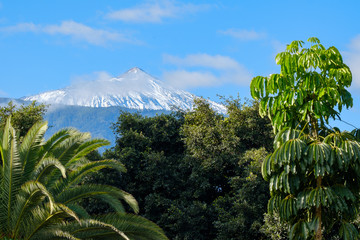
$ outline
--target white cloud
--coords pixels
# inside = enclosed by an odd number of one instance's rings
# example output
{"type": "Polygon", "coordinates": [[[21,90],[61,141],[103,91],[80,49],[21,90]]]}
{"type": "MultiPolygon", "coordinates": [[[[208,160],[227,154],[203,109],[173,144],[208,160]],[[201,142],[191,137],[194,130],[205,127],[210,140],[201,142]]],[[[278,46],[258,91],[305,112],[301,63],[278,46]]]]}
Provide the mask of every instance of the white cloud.
{"type": "Polygon", "coordinates": [[[15,33],[18,32],[40,32],[41,29],[40,26],[36,25],[32,23],[19,23],[19,24],[12,26],[4,27],[0,28],[0,31],[3,32],[15,33]]]}
{"type": "Polygon", "coordinates": [[[343,54],[345,63],[349,66],[353,76],[352,88],[360,88],[360,35],[359,35],[357,36],[351,40],[348,51],[344,52],[343,54]]]}
{"type": "Polygon", "coordinates": [[[81,85],[88,82],[96,81],[98,82],[107,81],[112,78],[113,78],[110,74],[104,71],[97,71],[99,72],[94,72],[90,74],[81,75],[73,76],[71,79],[71,84],[72,86],[81,85]]]}
{"type": "Polygon", "coordinates": [[[71,79],[71,83],[68,89],[71,93],[79,99],[91,99],[94,93],[101,94],[117,94],[117,88],[115,83],[111,81],[113,77],[108,73],[104,71],[100,71],[98,72],[94,72],[89,74],[79,75],[73,76],[71,79]],[[105,80],[108,83],[104,84],[105,80]]]}
{"type": "Polygon", "coordinates": [[[227,29],[229,30],[219,31],[219,33],[226,35],[242,40],[246,41],[253,40],[257,40],[261,39],[266,38],[266,34],[262,32],[257,32],[252,30],[236,29],[227,29]]]}
{"type": "Polygon", "coordinates": [[[37,25],[33,23],[22,23],[12,26],[0,28],[0,31],[5,32],[11,33],[24,32],[43,33],[53,35],[64,35],[69,36],[74,39],[80,41],[84,41],[94,45],[105,45],[109,42],[130,42],[130,40],[120,33],[107,31],[105,30],[92,28],[83,24],[74,21],[68,20],[70,21],[64,21],[59,25],[37,25]]]}
{"type": "Polygon", "coordinates": [[[175,56],[165,54],[163,57],[164,61],[178,66],[191,66],[189,67],[195,66],[206,67],[218,69],[234,69],[241,68],[241,65],[233,59],[230,58],[230,57],[218,55],[213,56],[206,54],[195,54],[189,55],[184,58],[182,58],[175,56]]]}
{"type": "Polygon", "coordinates": [[[0,97],[7,97],[8,95],[8,94],[0,89],[0,97]]]}
{"type": "Polygon", "coordinates": [[[126,41],[126,38],[121,34],[115,32],[111,32],[99,29],[94,29],[85,25],[72,21],[65,21],[60,25],[49,25],[43,28],[43,31],[50,34],[60,34],[67,35],[79,40],[83,40],[92,44],[97,45],[102,45],[109,41],[126,41]]]}
{"type": "Polygon", "coordinates": [[[178,70],[165,72],[163,75],[163,79],[172,86],[187,89],[204,86],[217,86],[228,83],[232,83],[240,85],[249,85],[252,76],[246,68],[235,60],[227,56],[202,54],[193,54],[182,58],[169,55],[164,55],[164,60],[166,63],[173,64],[180,68],[178,70]],[[185,67],[190,67],[196,70],[186,70],[185,67]]]}
{"type": "Polygon", "coordinates": [[[212,86],[219,85],[219,83],[218,78],[211,73],[209,72],[192,72],[184,70],[178,70],[174,71],[166,72],[163,74],[163,78],[166,82],[166,83],[175,88],[188,89],[189,89],[201,86],[212,86]]]}
{"type": "Polygon", "coordinates": [[[274,49],[276,53],[277,54],[281,52],[284,52],[286,49],[287,45],[277,40],[273,40],[272,42],[271,40],[271,44],[274,49]]]}
{"type": "Polygon", "coordinates": [[[146,80],[132,81],[122,81],[122,79],[111,76],[110,74],[104,71],[95,72],[88,74],[73,76],[71,79],[71,83],[69,87],[67,87],[67,91],[71,92],[73,96],[75,96],[79,99],[92,99],[94,95],[98,94],[101,95],[116,95],[121,94],[125,95],[132,92],[136,89],[136,91],[147,91],[149,86],[146,82],[146,80]]]}
{"type": "Polygon", "coordinates": [[[106,18],[110,19],[123,21],[128,22],[142,23],[147,22],[154,23],[158,23],[162,22],[166,18],[175,18],[188,13],[194,13],[203,10],[208,9],[210,5],[200,4],[202,5],[188,4],[167,0],[160,0],[156,1],[153,1],[130,8],[123,9],[111,12],[106,15],[106,18]]]}
{"type": "Polygon", "coordinates": [[[360,34],[358,35],[354,38],[352,39],[350,44],[350,48],[360,52],[360,34]]]}

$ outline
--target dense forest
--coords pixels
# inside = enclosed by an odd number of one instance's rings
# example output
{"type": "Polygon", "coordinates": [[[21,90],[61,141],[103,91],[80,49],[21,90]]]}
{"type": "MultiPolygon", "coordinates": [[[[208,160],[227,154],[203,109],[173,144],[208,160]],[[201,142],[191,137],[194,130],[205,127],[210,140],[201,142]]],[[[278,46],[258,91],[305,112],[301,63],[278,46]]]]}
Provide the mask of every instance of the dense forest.
{"type": "MultiPolygon", "coordinates": [[[[167,115],[163,114],[153,117],[147,117],[137,114],[122,112],[118,120],[113,127],[117,137],[116,146],[106,151],[103,158],[108,159],[117,159],[127,167],[127,173],[123,174],[107,169],[94,176],[90,181],[95,182],[109,183],[133,194],[139,203],[140,213],[144,217],[153,221],[163,228],[170,239],[266,239],[262,230],[264,214],[269,197],[268,190],[268,185],[261,177],[261,164],[268,152],[272,150],[273,135],[270,121],[259,116],[257,102],[242,103],[237,99],[227,101],[228,116],[224,116],[213,111],[204,99],[196,99],[194,110],[186,113],[176,112],[167,115]]],[[[96,214],[105,212],[108,208],[94,203],[85,205],[91,206],[91,211],[96,214]]]]}

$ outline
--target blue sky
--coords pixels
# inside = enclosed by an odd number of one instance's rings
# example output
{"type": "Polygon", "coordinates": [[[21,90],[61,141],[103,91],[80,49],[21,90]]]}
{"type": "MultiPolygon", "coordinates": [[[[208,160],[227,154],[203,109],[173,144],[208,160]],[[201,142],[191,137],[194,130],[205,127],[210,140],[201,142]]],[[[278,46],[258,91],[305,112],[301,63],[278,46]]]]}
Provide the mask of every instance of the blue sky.
{"type": "Polygon", "coordinates": [[[317,36],[326,47],[335,46],[340,50],[353,73],[353,84],[350,90],[354,99],[354,108],[342,114],[344,120],[360,128],[360,109],[360,18],[358,12],[360,8],[360,1],[337,1],[333,0],[321,1],[240,1],[236,0],[218,1],[183,1],[161,0],[146,1],[122,0],[101,0],[22,1],[0,0],[0,97],[12,97],[16,98],[65,87],[80,80],[94,80],[102,77],[117,76],[131,68],[137,66],[154,76],[176,87],[185,89],[195,94],[217,100],[216,95],[250,97],[249,86],[252,77],[259,75],[266,76],[280,71],[274,60],[276,53],[284,50],[286,45],[294,40],[305,40],[313,36],[317,36]]]}

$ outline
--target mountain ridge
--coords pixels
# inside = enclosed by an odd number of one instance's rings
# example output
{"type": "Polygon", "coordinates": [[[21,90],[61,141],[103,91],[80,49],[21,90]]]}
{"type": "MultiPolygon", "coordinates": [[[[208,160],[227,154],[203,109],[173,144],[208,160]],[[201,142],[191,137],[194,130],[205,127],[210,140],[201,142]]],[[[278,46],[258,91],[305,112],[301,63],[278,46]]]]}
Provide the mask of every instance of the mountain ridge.
{"type": "MultiPolygon", "coordinates": [[[[29,101],[34,101],[54,105],[64,105],[94,107],[108,107],[117,106],[130,109],[145,110],[164,110],[169,111],[175,108],[183,110],[191,110],[193,105],[193,100],[196,96],[186,91],[172,88],[158,79],[153,77],[138,67],[133,67],[120,76],[106,79],[107,80],[84,81],[76,83],[64,88],[56,90],[48,91],[35,95],[22,98],[22,100],[29,101]]],[[[226,113],[226,108],[222,105],[212,101],[208,101],[214,110],[222,113],[226,113]]]]}

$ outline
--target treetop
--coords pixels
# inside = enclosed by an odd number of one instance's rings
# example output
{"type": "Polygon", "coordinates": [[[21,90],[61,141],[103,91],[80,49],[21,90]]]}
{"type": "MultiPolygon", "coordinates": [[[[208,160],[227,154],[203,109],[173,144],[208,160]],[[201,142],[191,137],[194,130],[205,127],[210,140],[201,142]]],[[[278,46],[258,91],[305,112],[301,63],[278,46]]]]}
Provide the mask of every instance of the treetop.
{"type": "Polygon", "coordinates": [[[321,43],[319,39],[312,37],[307,40],[311,47],[306,48],[303,41],[294,41],[288,45],[285,51],[278,54],[275,59],[277,64],[281,66],[280,73],[272,74],[268,77],[258,76],[253,78],[251,84],[251,94],[253,98],[260,101],[260,112],[261,116],[268,115],[273,124],[275,133],[283,127],[287,126],[295,128],[296,126],[304,127],[308,122],[312,129],[319,129],[323,127],[327,124],[330,117],[334,119],[340,118],[339,114],[344,106],[347,108],[352,107],[353,101],[351,94],[345,89],[351,85],[352,79],[352,75],[348,66],[344,63],[341,55],[338,49],[332,46],[326,49],[321,43]]]}

